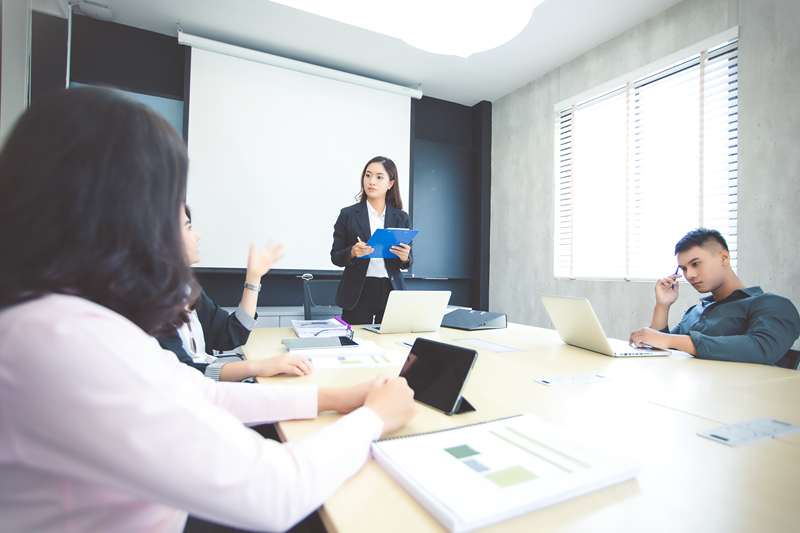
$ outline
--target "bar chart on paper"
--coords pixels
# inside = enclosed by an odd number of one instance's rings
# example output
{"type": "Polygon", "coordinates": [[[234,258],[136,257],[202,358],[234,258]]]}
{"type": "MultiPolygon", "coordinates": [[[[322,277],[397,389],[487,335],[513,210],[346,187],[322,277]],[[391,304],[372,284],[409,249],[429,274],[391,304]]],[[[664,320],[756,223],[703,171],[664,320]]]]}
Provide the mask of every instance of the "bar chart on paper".
{"type": "Polygon", "coordinates": [[[505,455],[482,454],[468,445],[461,445],[443,450],[502,489],[536,479],[543,475],[565,473],[570,473],[592,467],[587,462],[560,451],[518,431],[509,426],[496,430],[488,431],[488,435],[503,441],[495,444],[507,444],[524,453],[528,467],[538,472],[535,473],[523,466],[501,460],[505,455]]]}
{"type": "Polygon", "coordinates": [[[430,512],[450,531],[467,531],[494,523],[635,477],[637,467],[627,460],[605,458],[573,442],[530,414],[471,426],[378,442],[373,445],[373,453],[377,461],[430,512]]]}
{"type": "Polygon", "coordinates": [[[396,352],[385,352],[385,354],[365,356],[345,356],[322,358],[312,358],[311,360],[315,369],[345,368],[388,366],[401,366],[405,363],[406,356],[396,352]]]}

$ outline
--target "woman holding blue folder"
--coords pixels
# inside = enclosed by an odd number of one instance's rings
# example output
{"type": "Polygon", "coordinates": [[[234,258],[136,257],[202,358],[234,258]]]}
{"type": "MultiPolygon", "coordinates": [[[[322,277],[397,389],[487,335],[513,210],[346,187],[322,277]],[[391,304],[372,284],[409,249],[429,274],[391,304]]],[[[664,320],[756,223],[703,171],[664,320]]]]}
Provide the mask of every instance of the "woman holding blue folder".
{"type": "Polygon", "coordinates": [[[364,258],[374,251],[367,242],[376,229],[387,228],[410,228],[410,220],[408,214],[402,210],[402,202],[399,191],[397,167],[391,159],[384,157],[375,157],[366,164],[361,176],[361,191],[357,196],[359,203],[343,208],[335,224],[331,257],[333,264],[345,268],[336,296],[336,305],[343,309],[342,319],[349,324],[368,324],[381,323],[389,294],[393,290],[406,290],[406,285],[401,270],[410,268],[413,260],[410,246],[406,244],[390,247],[391,252],[397,257],[389,258],[364,258]]]}

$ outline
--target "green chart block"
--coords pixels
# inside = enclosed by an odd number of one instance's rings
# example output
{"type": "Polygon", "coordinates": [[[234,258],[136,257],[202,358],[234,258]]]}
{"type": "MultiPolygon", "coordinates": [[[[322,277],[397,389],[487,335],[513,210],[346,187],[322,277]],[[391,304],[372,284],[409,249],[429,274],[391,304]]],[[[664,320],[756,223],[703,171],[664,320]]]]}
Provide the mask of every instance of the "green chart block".
{"type": "Polygon", "coordinates": [[[510,468],[484,475],[485,477],[500,487],[504,488],[512,486],[538,478],[536,475],[519,466],[510,468]]]}
{"type": "Polygon", "coordinates": [[[346,365],[349,364],[359,364],[362,362],[358,360],[352,361],[348,361],[344,360],[346,361],[340,361],[340,364],[346,365]]]}
{"type": "Polygon", "coordinates": [[[446,453],[447,452],[457,459],[460,459],[468,457],[479,454],[479,453],[467,445],[463,445],[459,446],[445,449],[446,453]]]}

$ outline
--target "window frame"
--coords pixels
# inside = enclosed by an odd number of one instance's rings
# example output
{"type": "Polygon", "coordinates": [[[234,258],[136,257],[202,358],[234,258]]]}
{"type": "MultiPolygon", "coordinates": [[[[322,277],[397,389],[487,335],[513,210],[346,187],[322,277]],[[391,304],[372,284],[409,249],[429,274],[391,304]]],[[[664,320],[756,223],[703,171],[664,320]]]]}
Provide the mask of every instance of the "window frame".
{"type": "MultiPolygon", "coordinates": [[[[651,281],[658,278],[646,276],[647,261],[638,263],[632,270],[631,259],[637,251],[632,249],[635,229],[640,236],[642,224],[632,229],[630,219],[634,213],[631,195],[631,180],[641,180],[634,176],[636,169],[630,169],[637,154],[629,154],[642,139],[632,134],[634,122],[627,122],[625,146],[626,154],[625,199],[624,204],[626,211],[625,260],[624,275],[612,277],[594,270],[595,275],[585,271],[577,274],[574,267],[574,202],[572,184],[573,163],[579,160],[573,152],[573,121],[577,121],[576,112],[580,109],[588,110],[607,100],[624,96],[627,116],[626,121],[637,120],[631,117],[639,93],[659,82],[681,73],[695,75],[692,70],[699,72],[698,80],[702,80],[701,89],[696,97],[700,103],[699,137],[704,138],[704,123],[705,88],[709,83],[704,71],[709,62],[723,56],[736,57],[736,90],[734,103],[726,107],[728,118],[732,109],[737,124],[728,133],[733,132],[733,156],[729,152],[728,159],[736,161],[733,173],[727,182],[733,185],[720,196],[736,196],[735,200],[717,205],[736,205],[737,215],[728,219],[732,262],[735,269],[737,243],[738,189],[736,184],[738,165],[738,26],[723,32],[617,78],[554,105],[554,175],[552,231],[554,246],[554,278],[559,279],[626,281],[651,281]],[[565,210],[563,200],[569,204],[565,210]]],[[[705,171],[701,142],[698,198],[700,214],[697,219],[705,225],[703,210],[705,205],[703,176],[705,171]]],[[[725,184],[723,177],[714,179],[725,184]]],[[[711,79],[725,79],[720,76],[711,79]]],[[[622,271],[618,264],[616,271],[622,271]]],[[[671,247],[674,243],[664,244],[671,247]]]]}

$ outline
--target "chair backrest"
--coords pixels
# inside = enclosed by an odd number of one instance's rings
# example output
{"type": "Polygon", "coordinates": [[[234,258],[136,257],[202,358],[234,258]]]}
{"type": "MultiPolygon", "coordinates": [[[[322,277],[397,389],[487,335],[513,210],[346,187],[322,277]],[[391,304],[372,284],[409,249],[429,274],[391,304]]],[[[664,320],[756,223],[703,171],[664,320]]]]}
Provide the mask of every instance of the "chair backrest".
{"type": "Polygon", "coordinates": [[[775,366],[796,370],[797,370],[800,363],[800,351],[791,349],[780,360],[775,363],[775,366]]]}
{"type": "Polygon", "coordinates": [[[326,319],[341,315],[342,309],[335,305],[335,298],[337,290],[339,284],[339,280],[323,280],[303,279],[304,316],[305,320],[322,319],[326,319]]]}

